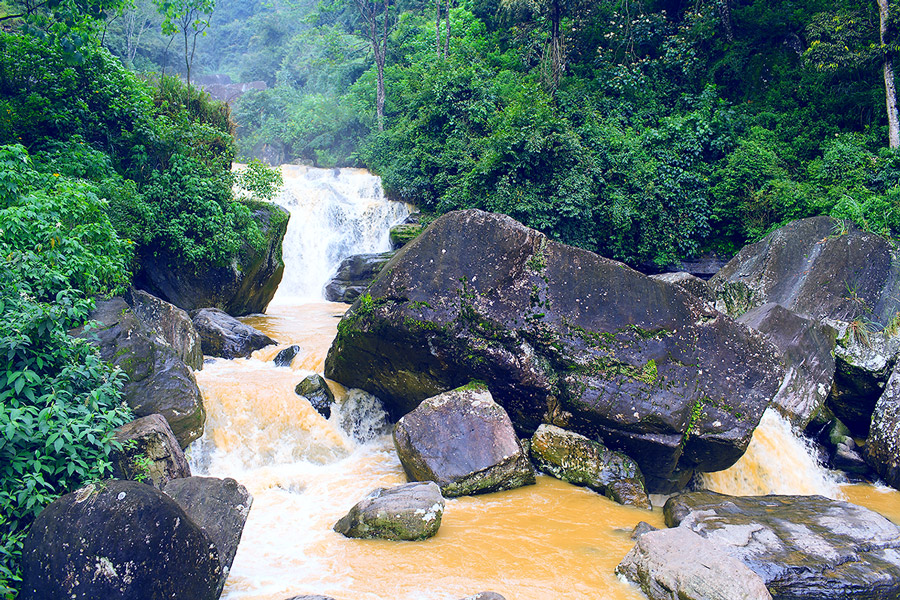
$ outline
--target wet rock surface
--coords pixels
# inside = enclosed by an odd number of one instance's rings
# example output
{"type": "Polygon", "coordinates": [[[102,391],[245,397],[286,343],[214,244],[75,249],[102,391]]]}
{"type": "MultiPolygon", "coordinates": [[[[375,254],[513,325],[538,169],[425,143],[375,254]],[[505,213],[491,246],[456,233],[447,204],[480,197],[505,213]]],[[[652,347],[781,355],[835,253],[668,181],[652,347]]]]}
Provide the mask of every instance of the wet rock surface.
{"type": "Polygon", "coordinates": [[[672,529],[648,531],[638,537],[636,545],[616,568],[616,572],[638,585],[650,600],[771,600],[772,596],[768,592],[762,579],[739,560],[731,556],[716,543],[700,536],[687,528],[677,527],[672,529]]]}
{"type": "Polygon", "coordinates": [[[277,342],[254,328],[241,322],[223,311],[215,308],[206,308],[191,312],[191,317],[201,337],[203,353],[210,356],[215,356],[230,359],[250,356],[254,351],[277,342]]]}
{"type": "Polygon", "coordinates": [[[816,416],[824,405],[833,385],[835,370],[834,353],[836,333],[831,327],[797,314],[777,304],[769,303],[749,311],[739,317],[738,321],[761,333],[776,346],[781,354],[786,370],[785,378],[773,400],[773,405],[796,426],[803,428],[816,416]]]}
{"type": "Polygon", "coordinates": [[[900,489],[900,369],[896,366],[887,384],[884,392],[879,399],[874,409],[869,432],[864,451],[866,460],[884,481],[895,488],[900,489]]]}
{"type": "Polygon", "coordinates": [[[335,275],[325,288],[325,297],[327,301],[335,302],[352,303],[363,293],[396,252],[392,251],[384,253],[370,253],[351,256],[343,260],[339,266],[335,275]]]}
{"type": "Polygon", "coordinates": [[[66,495],[51,504],[38,515],[25,541],[22,564],[24,578],[19,600],[149,600],[216,600],[222,571],[216,547],[205,532],[191,520],[176,502],[152,486],[137,482],[112,480],[98,483],[66,495]]]}
{"type": "Polygon", "coordinates": [[[334,396],[323,376],[314,373],[304,378],[295,388],[295,393],[305,397],[316,411],[327,419],[331,417],[331,407],[335,400],[334,396]]]}
{"type": "Polygon", "coordinates": [[[368,539],[372,538],[413,541],[426,539],[436,534],[440,526],[445,504],[438,486],[432,482],[415,482],[388,489],[379,487],[352,508],[349,513],[338,521],[334,527],[335,531],[347,537],[368,539]]]}
{"type": "Polygon", "coordinates": [[[98,322],[99,327],[79,334],[98,346],[102,358],[123,370],[129,378],[123,389],[124,400],[133,410],[136,418],[159,413],[165,418],[182,448],[201,436],[206,416],[201,395],[192,371],[177,355],[173,349],[152,332],[136,317],[123,299],[118,297],[107,300],[98,300],[89,320],[98,322]]]}
{"type": "Polygon", "coordinates": [[[520,445],[508,415],[493,399],[489,391],[479,385],[472,385],[427,399],[397,423],[393,431],[394,444],[407,477],[413,481],[435,481],[444,496],[451,497],[500,491],[535,483],[535,476],[531,464],[520,445]]]}
{"type": "Polygon", "coordinates": [[[235,316],[264,312],[275,293],[283,275],[282,243],[290,216],[287,210],[273,203],[253,201],[244,201],[248,206],[264,240],[261,248],[255,248],[247,241],[231,263],[226,265],[192,265],[185,267],[180,258],[161,248],[149,248],[137,259],[141,267],[135,275],[135,285],[187,311],[208,307],[215,307],[235,316]]]}
{"type": "Polygon", "coordinates": [[[165,340],[188,366],[195,370],[201,370],[203,359],[200,337],[187,312],[144,291],[131,288],[125,296],[125,300],[129,305],[134,313],[141,321],[165,340]]]}
{"type": "Polygon", "coordinates": [[[170,480],[191,476],[191,471],[183,452],[168,424],[162,415],[155,414],[137,419],[120,427],[115,430],[115,439],[121,444],[122,449],[113,448],[109,457],[113,468],[112,477],[145,482],[161,490],[170,480]]]}
{"type": "Polygon", "coordinates": [[[275,365],[281,367],[290,367],[294,358],[300,351],[300,346],[296,345],[292,345],[280,351],[273,360],[275,365]]]}
{"type": "Polygon", "coordinates": [[[531,440],[530,449],[531,455],[541,470],[559,479],[577,485],[586,486],[620,503],[647,509],[652,508],[640,470],[634,461],[624,454],[611,451],[601,444],[576,433],[551,425],[540,425],[531,440]]]}
{"type": "Polygon", "coordinates": [[[244,486],[230,478],[223,479],[208,477],[190,477],[170,481],[162,490],[179,504],[189,517],[205,531],[217,549],[222,574],[218,584],[219,592],[223,588],[239,545],[244,527],[252,505],[253,498],[244,486]]]}
{"type": "Polygon", "coordinates": [[[664,510],[667,526],[685,528],[717,543],[731,556],[738,559],[763,579],[775,600],[805,598],[821,600],[842,598],[867,599],[895,598],[900,594],[900,529],[884,517],[859,506],[818,496],[782,496],[736,497],[708,492],[697,492],[676,496],[667,501],[664,510]]]}
{"type": "Polygon", "coordinates": [[[694,471],[726,469],[744,452],[754,429],[783,377],[771,343],[679,288],[647,277],[619,263],[553,241],[505,216],[470,209],[444,215],[397,253],[365,295],[346,313],[326,361],[326,376],[347,386],[367,390],[382,399],[395,420],[417,406],[420,401],[475,379],[486,381],[499,403],[506,409],[520,434],[530,436],[542,422],[557,424],[592,437],[599,436],[612,449],[624,451],[638,462],[651,492],[667,492],[684,486],[694,471]]]}

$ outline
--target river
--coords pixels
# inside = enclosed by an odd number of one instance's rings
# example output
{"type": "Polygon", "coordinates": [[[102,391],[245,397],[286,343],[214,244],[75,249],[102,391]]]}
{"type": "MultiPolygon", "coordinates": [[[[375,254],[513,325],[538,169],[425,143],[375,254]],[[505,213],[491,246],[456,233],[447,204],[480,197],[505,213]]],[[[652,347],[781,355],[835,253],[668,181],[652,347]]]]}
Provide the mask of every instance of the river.
{"type": "MultiPolygon", "coordinates": [[[[293,212],[285,247],[286,277],[266,315],[242,319],[280,342],[245,359],[209,361],[197,375],[208,414],[205,435],[189,449],[194,474],[234,478],[249,488],[255,499],[223,596],[227,600],[283,600],[301,594],[324,594],[343,600],[454,600],[489,589],[500,593],[509,600],[580,599],[640,600],[643,594],[615,577],[612,571],[632,546],[630,531],[641,520],[663,527],[661,510],[645,511],[621,506],[593,492],[540,475],[536,485],[507,492],[448,500],[440,531],[423,543],[349,540],[331,530],[332,525],[372,489],[406,482],[377,401],[367,394],[333,385],[338,401],[331,417],[325,420],[293,388],[310,372],[322,372],[324,359],[346,305],[321,302],[321,289],[340,259],[350,254],[388,250],[387,228],[405,217],[409,208],[383,199],[377,179],[362,171],[285,167],[286,193],[278,200],[293,212]],[[271,360],[278,351],[292,343],[302,348],[290,367],[275,367],[271,360]]],[[[705,486],[730,494],[813,493],[846,498],[874,509],[900,524],[900,493],[884,487],[843,485],[818,466],[787,424],[772,412],[766,415],[745,458],[728,471],[706,477],[705,486]]]]}

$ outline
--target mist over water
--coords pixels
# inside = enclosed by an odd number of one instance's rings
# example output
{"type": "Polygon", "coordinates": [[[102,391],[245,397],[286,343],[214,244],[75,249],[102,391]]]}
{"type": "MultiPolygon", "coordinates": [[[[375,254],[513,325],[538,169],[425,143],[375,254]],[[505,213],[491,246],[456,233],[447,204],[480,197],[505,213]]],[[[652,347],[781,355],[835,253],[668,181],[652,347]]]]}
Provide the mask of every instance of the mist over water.
{"type": "Polygon", "coordinates": [[[361,169],[320,169],[306,166],[282,165],[284,188],[276,199],[277,203],[291,212],[291,218],[283,246],[285,273],[272,304],[288,305],[323,300],[323,289],[342,260],[354,254],[384,252],[391,249],[389,234],[390,227],[403,221],[410,212],[409,206],[403,203],[390,201],[385,198],[379,177],[361,169]]]}

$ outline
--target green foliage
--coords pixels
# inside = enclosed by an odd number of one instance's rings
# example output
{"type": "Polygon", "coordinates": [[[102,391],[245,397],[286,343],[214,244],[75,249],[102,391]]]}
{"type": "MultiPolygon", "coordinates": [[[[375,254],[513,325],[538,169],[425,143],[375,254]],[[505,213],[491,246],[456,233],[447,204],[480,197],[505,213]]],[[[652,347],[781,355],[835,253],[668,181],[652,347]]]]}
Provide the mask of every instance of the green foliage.
{"type": "Polygon", "coordinates": [[[127,421],[131,413],[121,402],[120,388],[124,376],[101,361],[95,349],[85,341],[69,336],[69,329],[83,325],[93,305],[92,295],[112,292],[127,282],[128,245],[120,241],[104,212],[105,204],[92,184],[59,173],[38,171],[22,145],[0,146],[0,380],[0,586],[16,587],[18,558],[24,534],[36,514],[59,495],[108,474],[112,430],[127,421]]]}
{"type": "Polygon", "coordinates": [[[280,170],[268,167],[258,159],[251,159],[244,169],[235,173],[234,182],[236,186],[254,198],[264,200],[272,200],[283,185],[283,178],[280,170]]]}

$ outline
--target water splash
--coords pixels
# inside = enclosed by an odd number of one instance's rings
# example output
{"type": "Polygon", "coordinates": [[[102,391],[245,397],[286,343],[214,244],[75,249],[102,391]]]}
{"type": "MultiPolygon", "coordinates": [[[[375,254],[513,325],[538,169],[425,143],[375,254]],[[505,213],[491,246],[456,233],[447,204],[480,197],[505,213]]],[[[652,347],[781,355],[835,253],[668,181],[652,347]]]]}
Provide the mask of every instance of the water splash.
{"type": "Polygon", "coordinates": [[[292,304],[323,300],[323,289],[342,260],[354,254],[390,251],[389,228],[403,221],[411,210],[407,204],[386,200],[379,178],[362,169],[320,169],[304,166],[282,165],[284,187],[276,202],[291,212],[291,217],[283,245],[285,273],[272,304],[292,304]]]}
{"type": "Polygon", "coordinates": [[[731,495],[752,496],[773,494],[796,495],[820,495],[835,499],[842,498],[838,477],[820,465],[810,442],[794,431],[790,423],[775,410],[769,407],[765,412],[743,457],[729,469],[713,473],[705,473],[699,478],[704,488],[731,495]]]}

